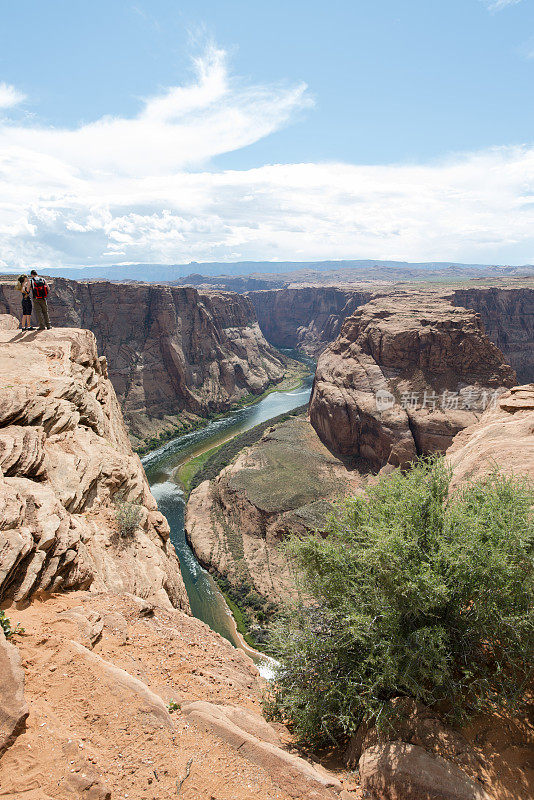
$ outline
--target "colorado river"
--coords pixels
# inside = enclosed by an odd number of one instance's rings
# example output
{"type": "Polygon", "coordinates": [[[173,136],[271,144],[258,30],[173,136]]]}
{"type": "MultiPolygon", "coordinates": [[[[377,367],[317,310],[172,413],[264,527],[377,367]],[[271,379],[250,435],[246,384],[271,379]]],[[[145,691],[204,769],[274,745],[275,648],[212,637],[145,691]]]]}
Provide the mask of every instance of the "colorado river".
{"type": "MultiPolygon", "coordinates": [[[[182,575],[188,595],[192,613],[230,641],[235,647],[241,647],[242,643],[236,632],[233,618],[224,599],[212,577],[199,564],[185,538],[184,523],[185,500],[183,491],[174,476],[179,465],[189,457],[221,443],[231,437],[270,419],[305,404],[309,399],[313,377],[311,373],[297,389],[271,393],[257,403],[230,413],[224,418],[211,422],[204,428],[174,439],[143,457],[142,461],[151,489],[160,510],[168,520],[171,533],[171,540],[179,557],[182,575]]],[[[311,359],[308,364],[313,368],[311,359]]]]}

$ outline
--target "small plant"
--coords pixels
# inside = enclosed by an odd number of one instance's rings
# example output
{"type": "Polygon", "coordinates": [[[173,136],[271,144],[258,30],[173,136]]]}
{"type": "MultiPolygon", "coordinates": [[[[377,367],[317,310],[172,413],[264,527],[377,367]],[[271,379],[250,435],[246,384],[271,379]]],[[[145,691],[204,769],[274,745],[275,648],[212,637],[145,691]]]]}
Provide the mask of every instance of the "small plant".
{"type": "Polygon", "coordinates": [[[0,626],[2,629],[6,638],[8,639],[12,638],[13,635],[18,634],[20,635],[24,633],[24,628],[17,624],[13,629],[10,619],[6,616],[4,611],[0,609],[0,626]]]}
{"type": "Polygon", "coordinates": [[[176,700],[170,699],[167,705],[167,709],[170,714],[171,714],[182,709],[181,708],[180,704],[175,701],[176,700]]]}
{"type": "Polygon", "coordinates": [[[132,536],[139,526],[141,521],[142,513],[141,507],[139,503],[120,500],[115,503],[116,509],[115,514],[121,537],[126,538],[132,536]]]}

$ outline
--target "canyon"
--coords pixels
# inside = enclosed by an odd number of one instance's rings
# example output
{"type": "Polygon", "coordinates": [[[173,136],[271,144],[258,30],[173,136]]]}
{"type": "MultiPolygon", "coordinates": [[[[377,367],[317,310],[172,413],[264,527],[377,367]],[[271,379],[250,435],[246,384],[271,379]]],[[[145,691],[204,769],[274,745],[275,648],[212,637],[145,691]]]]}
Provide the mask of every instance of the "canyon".
{"type": "MultiPolygon", "coordinates": [[[[115,284],[104,282],[78,282],[56,277],[51,284],[49,303],[51,321],[53,326],[86,328],[94,332],[99,350],[107,359],[109,376],[119,399],[133,444],[138,446],[161,435],[175,435],[206,416],[229,409],[234,404],[262,392],[299,368],[269,344],[260,331],[251,302],[241,295],[219,292],[200,292],[191,287],[173,287],[144,284],[115,284]]],[[[0,313],[19,315],[21,295],[13,289],[14,283],[4,279],[0,284],[0,313]]]]}
{"type": "Polygon", "coordinates": [[[521,382],[534,380],[534,354],[532,344],[534,333],[534,289],[526,279],[523,284],[512,287],[505,286],[460,288],[434,287],[430,284],[422,283],[412,287],[406,285],[399,287],[383,285],[379,289],[345,286],[297,286],[274,290],[250,291],[246,293],[254,306],[261,329],[268,340],[280,347],[300,348],[311,355],[318,356],[339,334],[343,321],[359,307],[372,299],[403,292],[408,295],[425,293],[479,313],[487,336],[504,354],[508,363],[515,369],[521,382]]]}
{"type": "MultiPolygon", "coordinates": [[[[276,800],[359,800],[363,789],[375,796],[385,784],[403,798],[407,785],[430,775],[436,786],[447,777],[449,798],[526,799],[533,793],[529,757],[534,737],[529,721],[511,721],[502,737],[495,734],[496,720],[482,720],[460,732],[445,728],[424,709],[416,709],[414,724],[393,743],[378,743],[371,730],[346,763],[328,771],[296,751],[289,730],[279,723],[267,724],[261,715],[261,682],[252,661],[191,615],[166,520],[158,511],[138,458],[132,451],[116,394],[92,332],[69,326],[24,335],[11,315],[0,316],[0,500],[0,600],[13,625],[25,628],[8,642],[0,630],[1,699],[0,716],[0,785],[7,800],[25,796],[30,800],[107,800],[127,794],[137,800],[179,793],[187,800],[276,800]],[[121,528],[120,504],[136,507],[136,523],[128,532],[121,528]],[[360,765],[360,780],[355,780],[353,758],[360,765]]],[[[491,469],[497,457],[505,470],[533,473],[534,387],[521,386],[502,352],[484,332],[481,314],[438,292],[396,292],[372,297],[341,294],[326,304],[311,297],[308,311],[294,314],[282,335],[287,343],[320,355],[310,411],[270,427],[213,480],[199,485],[190,496],[187,514],[188,535],[202,562],[238,586],[244,583],[269,602],[292,595],[294,581],[277,546],[293,530],[302,536],[326,528],[334,503],[348,494],[363,493],[368,482],[422,452],[446,451],[458,485],[491,469]],[[427,396],[458,395],[460,407],[403,409],[403,396],[427,392],[427,396]],[[484,396],[492,398],[486,410],[464,403],[484,396]],[[377,391],[387,407],[376,407],[377,391]]],[[[194,383],[187,400],[198,412],[229,402],[239,370],[235,356],[249,358],[243,340],[249,335],[255,376],[274,358],[282,376],[287,366],[258,329],[251,299],[245,307],[231,295],[191,290],[154,287],[159,321],[167,302],[171,330],[178,312],[193,325],[174,342],[196,356],[203,372],[198,384],[185,367],[182,380],[194,383]],[[224,392],[217,397],[218,357],[230,358],[233,371],[224,392]]],[[[524,323],[495,332],[529,369],[524,323]]],[[[142,285],[117,289],[117,298],[136,297],[150,288],[142,285]]],[[[157,396],[150,408],[177,413],[170,399],[157,396]]],[[[507,307],[516,320],[528,314],[522,298],[507,307]]],[[[132,327],[137,355],[150,353],[132,327]]],[[[152,377],[161,375],[162,351],[151,364],[152,377]]],[[[136,412],[125,395],[120,398],[128,415],[136,412]]],[[[79,295],[65,295],[64,313],[79,295]]],[[[102,293],[113,296],[115,285],[102,284],[102,293]]],[[[103,331],[103,298],[96,316],[103,331]]]]}
{"type": "Polygon", "coordinates": [[[138,455],[133,454],[104,357],[99,355],[92,332],[68,327],[30,334],[18,331],[16,318],[0,314],[0,605],[7,613],[0,628],[0,793],[9,800],[24,796],[32,800],[106,800],[127,795],[136,799],[175,795],[185,782],[183,796],[192,800],[219,798],[282,800],[339,800],[356,796],[346,791],[353,783],[344,769],[335,774],[296,753],[286,727],[269,725],[261,715],[261,682],[252,660],[191,615],[178,560],[169,539],[169,527],[150,492],[138,455]],[[125,505],[136,510],[127,526],[119,513],[125,505]]]}
{"type": "MultiPolygon", "coordinates": [[[[247,601],[250,591],[272,604],[295,593],[294,577],[278,545],[292,532],[302,536],[314,530],[325,531],[336,500],[362,491],[379,471],[407,465],[421,455],[446,452],[459,432],[479,421],[486,406],[496,407],[499,395],[517,383],[516,375],[498,348],[486,337],[478,313],[455,305],[438,294],[398,292],[378,297],[358,307],[341,325],[341,333],[319,356],[309,407],[309,419],[305,414],[278,424],[267,430],[255,445],[245,448],[216,478],[203,482],[192,491],[187,504],[186,535],[199,560],[240,592],[240,600],[254,617],[254,604],[247,601]]],[[[289,328],[282,327],[280,343],[290,336],[289,328]]],[[[285,319],[296,332],[294,315],[285,319]]],[[[325,315],[314,317],[324,323],[325,315]]],[[[307,342],[318,344],[315,336],[307,342]]],[[[261,630],[261,614],[256,626],[261,630]]]]}

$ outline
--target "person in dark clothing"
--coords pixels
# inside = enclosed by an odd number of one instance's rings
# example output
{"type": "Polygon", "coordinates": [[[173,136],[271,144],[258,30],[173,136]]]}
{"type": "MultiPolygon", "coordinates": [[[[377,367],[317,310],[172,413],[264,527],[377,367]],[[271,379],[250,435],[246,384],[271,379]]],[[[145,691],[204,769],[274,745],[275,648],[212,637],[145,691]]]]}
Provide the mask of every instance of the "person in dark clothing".
{"type": "Polygon", "coordinates": [[[21,330],[26,331],[30,331],[35,330],[31,324],[32,302],[30,295],[30,282],[27,276],[23,274],[17,280],[16,287],[22,294],[22,309],[21,330]]]}
{"type": "Polygon", "coordinates": [[[39,324],[39,330],[50,329],[51,327],[48,312],[47,299],[48,291],[48,287],[44,278],[39,276],[36,270],[31,270],[31,278],[30,280],[35,308],[39,324]]]}

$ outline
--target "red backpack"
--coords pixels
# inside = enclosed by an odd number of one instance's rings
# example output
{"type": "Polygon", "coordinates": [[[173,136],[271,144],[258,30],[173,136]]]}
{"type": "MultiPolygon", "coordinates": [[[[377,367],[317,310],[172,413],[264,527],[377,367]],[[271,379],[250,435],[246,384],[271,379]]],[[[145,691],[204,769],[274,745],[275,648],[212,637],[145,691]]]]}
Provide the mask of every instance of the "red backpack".
{"type": "Polygon", "coordinates": [[[32,292],[35,299],[46,299],[48,292],[48,286],[44,278],[38,276],[31,279],[32,292]]]}

